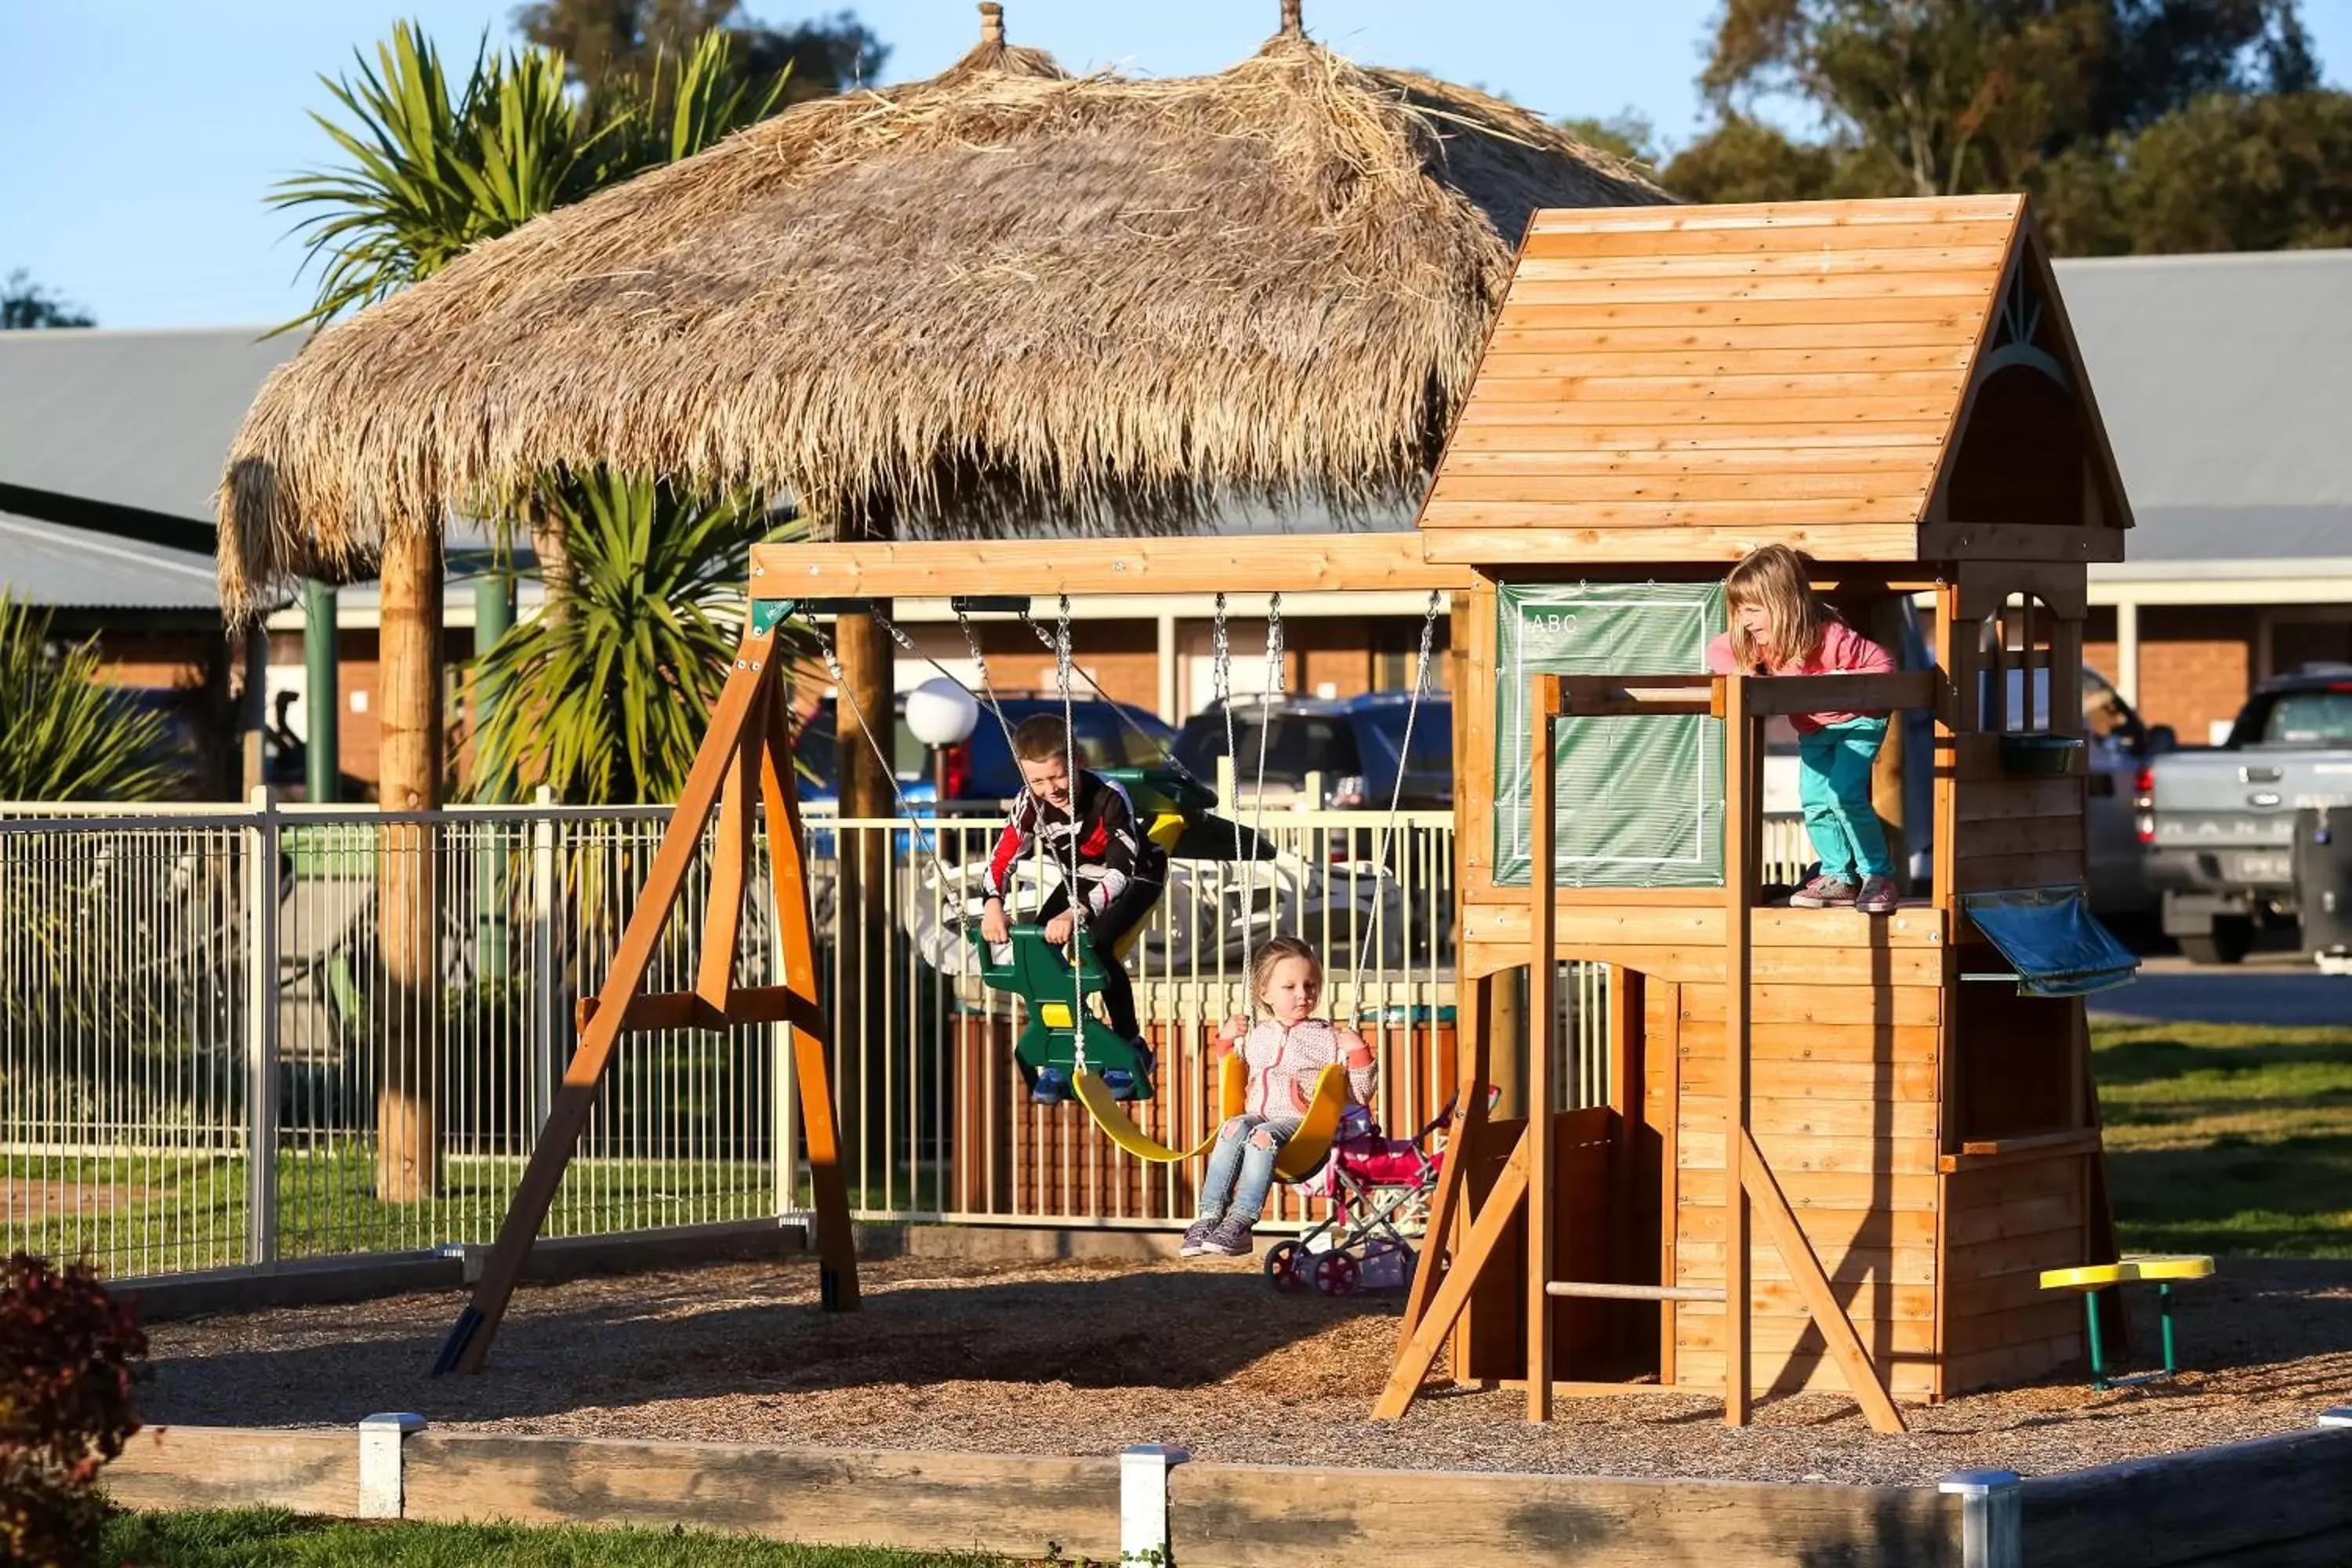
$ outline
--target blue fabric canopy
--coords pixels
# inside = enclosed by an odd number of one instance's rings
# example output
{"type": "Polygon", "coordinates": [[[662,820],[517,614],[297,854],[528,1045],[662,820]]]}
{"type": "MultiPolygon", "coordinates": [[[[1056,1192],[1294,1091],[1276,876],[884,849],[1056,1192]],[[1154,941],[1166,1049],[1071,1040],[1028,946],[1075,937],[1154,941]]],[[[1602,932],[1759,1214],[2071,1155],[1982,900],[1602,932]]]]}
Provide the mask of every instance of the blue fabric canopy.
{"type": "Polygon", "coordinates": [[[2017,973],[2019,994],[2038,996],[2083,995],[2129,984],[2135,979],[2139,962],[2088,910],[2082,889],[2074,885],[1961,894],[1964,910],[2017,973]]]}

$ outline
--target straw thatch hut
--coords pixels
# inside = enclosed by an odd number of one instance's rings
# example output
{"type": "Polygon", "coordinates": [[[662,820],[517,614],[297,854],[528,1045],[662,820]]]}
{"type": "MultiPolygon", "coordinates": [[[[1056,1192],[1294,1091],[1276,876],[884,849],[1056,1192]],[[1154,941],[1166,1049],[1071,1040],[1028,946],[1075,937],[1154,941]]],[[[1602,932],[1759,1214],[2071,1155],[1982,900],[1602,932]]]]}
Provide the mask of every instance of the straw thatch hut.
{"type": "MultiPolygon", "coordinates": [[[[320,336],[264,387],[230,452],[219,499],[221,584],[227,605],[255,608],[291,578],[379,573],[383,585],[383,802],[392,807],[439,803],[438,528],[451,511],[488,506],[551,467],[600,463],[793,495],[819,529],[849,537],[1090,525],[1180,527],[1231,499],[1313,500],[1343,512],[1416,489],[1473,372],[1527,216],[1535,207],[1663,201],[1642,175],[1513,105],[1420,75],[1355,66],[1308,40],[1289,0],[1276,37],[1222,75],[1162,80],[1066,76],[1047,55],[1004,42],[1000,6],[983,4],[981,46],[933,79],[801,104],[699,155],[536,220],[320,336]]],[[[869,710],[887,710],[887,647],[854,616],[840,628],[850,690],[869,710]]],[[[887,785],[860,747],[843,747],[845,810],[886,811],[887,785]]],[[[386,930],[434,928],[394,914],[432,898],[385,857],[386,930]]]]}

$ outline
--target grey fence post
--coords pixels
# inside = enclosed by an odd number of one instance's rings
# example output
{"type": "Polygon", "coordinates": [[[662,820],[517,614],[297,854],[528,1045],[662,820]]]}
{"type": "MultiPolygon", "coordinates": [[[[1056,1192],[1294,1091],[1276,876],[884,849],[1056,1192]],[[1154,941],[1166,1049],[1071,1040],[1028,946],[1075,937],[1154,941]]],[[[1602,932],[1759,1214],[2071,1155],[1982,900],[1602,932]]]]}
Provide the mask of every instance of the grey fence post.
{"type": "Polygon", "coordinates": [[[557,999],[561,992],[556,973],[557,863],[556,825],[550,811],[554,802],[551,786],[540,785],[533,800],[540,812],[531,824],[532,994],[537,1047],[533,1053],[531,1116],[534,1139],[543,1131],[551,1108],[557,1061],[565,1037],[559,1028],[557,999]]]}
{"type": "Polygon", "coordinates": [[[359,1494],[357,1518],[398,1520],[404,1516],[404,1441],[408,1435],[426,1429],[427,1421],[415,1413],[383,1413],[364,1417],[359,1427],[359,1494]]]}
{"type": "Polygon", "coordinates": [[[273,1265],[278,1252],[278,1169],[280,1007],[278,962],[280,821],[269,786],[258,784],[251,793],[252,818],[244,834],[247,862],[247,1263],[263,1268],[273,1265]]]}
{"type": "Polygon", "coordinates": [[[1939,1483],[1939,1491],[1963,1499],[1962,1568],[2022,1568],[2021,1476],[2007,1469],[1974,1469],[1953,1473],[1939,1483]]]}
{"type": "Polygon", "coordinates": [[[1120,1454],[1120,1561],[1124,1563],[1167,1565],[1171,1560],[1169,1516],[1169,1470],[1190,1458],[1187,1449],[1157,1444],[1130,1446],[1120,1454]]]}

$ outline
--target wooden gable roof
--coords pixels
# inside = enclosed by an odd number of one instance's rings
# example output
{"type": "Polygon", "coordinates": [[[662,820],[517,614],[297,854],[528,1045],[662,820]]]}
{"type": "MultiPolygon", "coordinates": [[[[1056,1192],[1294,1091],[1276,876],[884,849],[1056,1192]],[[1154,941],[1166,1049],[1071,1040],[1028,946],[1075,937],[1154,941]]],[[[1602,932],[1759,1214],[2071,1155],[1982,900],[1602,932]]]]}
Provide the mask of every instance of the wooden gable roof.
{"type": "Polygon", "coordinates": [[[2119,558],[2128,512],[2046,258],[2019,195],[1959,198],[1542,211],[1534,215],[1508,293],[1418,519],[1429,560],[1478,563],[1725,561],[1775,540],[1829,561],[2119,558]]]}

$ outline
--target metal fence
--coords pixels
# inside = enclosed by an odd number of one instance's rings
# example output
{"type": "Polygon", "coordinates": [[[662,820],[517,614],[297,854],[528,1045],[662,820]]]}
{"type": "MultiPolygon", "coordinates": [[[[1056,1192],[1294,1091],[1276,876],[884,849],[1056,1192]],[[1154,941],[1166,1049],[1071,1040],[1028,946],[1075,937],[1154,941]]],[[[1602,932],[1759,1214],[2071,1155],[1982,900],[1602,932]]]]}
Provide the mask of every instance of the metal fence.
{"type": "MultiPolygon", "coordinates": [[[[573,1041],[573,1004],[601,981],[668,816],[664,808],[475,807],[417,815],[274,805],[243,808],[0,807],[0,1246],[90,1257],[117,1277],[269,1266],[280,1260],[487,1244],[495,1236],[573,1041]],[[431,933],[383,931],[378,886],[394,873],[425,879],[437,917],[431,933]],[[425,984],[392,984],[384,958],[389,946],[428,956],[425,984]]],[[[864,1217],[1157,1226],[1190,1211],[1186,1168],[1139,1164],[1095,1134],[1078,1109],[1026,1106],[1010,1060],[1018,1005],[982,987],[959,919],[994,829],[984,817],[923,823],[812,820],[811,883],[833,1039],[833,1082],[855,1209],[864,1217]]],[[[1181,862],[1129,962],[1140,1013],[1160,1050],[1157,1125],[1189,1131],[1206,1115],[1206,1047],[1219,1023],[1242,1006],[1244,952],[1277,930],[1305,936],[1325,955],[1333,1016],[1355,1019],[1381,1050],[1381,1120],[1405,1132],[1434,1117],[1453,1090],[1452,826],[1447,814],[1407,814],[1384,846],[1370,814],[1276,812],[1262,818],[1281,856],[1269,863],[1181,862]]],[[[587,1235],[800,1214],[809,1202],[784,1030],[765,1026],[625,1036],[544,1234],[587,1235]]],[[[1564,1080],[1580,1103],[1606,1094],[1599,973],[1564,987],[1564,1080]]],[[[657,954],[652,985],[689,989],[704,887],[698,867],[657,954]]],[[[751,900],[739,939],[739,974],[750,985],[775,977],[774,925],[764,895],[751,900]]],[[[1788,860],[1790,823],[1768,825],[1767,863],[1788,860]]]]}

